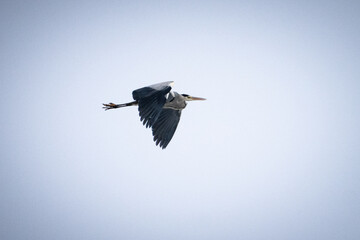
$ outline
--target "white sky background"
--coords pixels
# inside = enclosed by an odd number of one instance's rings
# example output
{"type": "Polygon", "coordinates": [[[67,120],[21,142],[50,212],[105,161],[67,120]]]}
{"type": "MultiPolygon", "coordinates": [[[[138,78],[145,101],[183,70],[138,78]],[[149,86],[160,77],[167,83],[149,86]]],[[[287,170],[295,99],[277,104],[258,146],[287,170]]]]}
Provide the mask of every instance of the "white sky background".
{"type": "Polygon", "coordinates": [[[0,189],[0,239],[360,239],[360,113],[360,14],[360,4],[356,1],[245,1],[144,1],[68,1],[0,1],[1,44],[0,127],[0,189]],[[184,112],[174,137],[165,151],[155,146],[150,130],[141,125],[136,107],[104,112],[100,103],[132,101],[132,90],[163,81],[175,81],[174,91],[207,98],[205,102],[190,102],[184,112]]]}

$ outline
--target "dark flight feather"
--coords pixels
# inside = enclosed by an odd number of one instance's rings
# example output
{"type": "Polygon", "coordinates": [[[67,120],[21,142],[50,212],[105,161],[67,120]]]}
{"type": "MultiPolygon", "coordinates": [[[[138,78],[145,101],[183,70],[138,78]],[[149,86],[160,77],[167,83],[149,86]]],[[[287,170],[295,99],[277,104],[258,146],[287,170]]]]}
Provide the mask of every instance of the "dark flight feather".
{"type": "Polygon", "coordinates": [[[140,119],[146,127],[152,127],[157,120],[159,116],[166,101],[165,95],[170,92],[171,88],[170,86],[166,86],[160,90],[156,90],[152,88],[148,87],[141,88],[133,91],[133,97],[138,103],[138,107],[140,119]]]}
{"type": "Polygon", "coordinates": [[[175,132],[179,122],[181,114],[181,110],[177,110],[168,108],[163,108],[158,118],[155,122],[152,127],[152,132],[154,137],[153,139],[156,143],[157,146],[159,144],[162,149],[166,148],[168,144],[171,140],[175,132]]]}

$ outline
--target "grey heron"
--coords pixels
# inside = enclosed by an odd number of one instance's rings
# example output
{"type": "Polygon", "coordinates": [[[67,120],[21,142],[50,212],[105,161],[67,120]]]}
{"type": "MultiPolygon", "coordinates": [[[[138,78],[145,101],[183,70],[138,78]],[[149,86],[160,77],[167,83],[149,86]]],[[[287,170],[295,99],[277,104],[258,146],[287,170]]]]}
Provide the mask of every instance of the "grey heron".
{"type": "Polygon", "coordinates": [[[122,104],[116,104],[112,103],[104,104],[103,108],[107,110],[130,106],[138,106],[140,120],[148,129],[148,127],[152,128],[153,139],[156,144],[165,149],[171,140],[175,132],[179,122],[181,114],[181,112],[187,105],[186,101],[201,100],[207,100],[199,97],[193,97],[186,94],[181,94],[171,91],[174,81],[169,81],[152,85],[135,90],[132,93],[134,101],[122,104]]]}

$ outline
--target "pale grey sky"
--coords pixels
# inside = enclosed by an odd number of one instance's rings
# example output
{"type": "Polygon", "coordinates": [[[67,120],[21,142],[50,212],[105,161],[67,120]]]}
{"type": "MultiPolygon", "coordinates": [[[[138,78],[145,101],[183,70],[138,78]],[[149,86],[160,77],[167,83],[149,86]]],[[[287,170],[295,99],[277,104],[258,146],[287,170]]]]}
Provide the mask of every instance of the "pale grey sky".
{"type": "Polygon", "coordinates": [[[0,182],[0,239],[8,239],[279,239],[360,239],[360,59],[360,4],[356,1],[257,1],[0,1],[1,55],[0,182]],[[132,101],[131,93],[134,89],[164,81],[175,81],[174,91],[207,98],[205,102],[190,102],[184,111],[174,138],[164,151],[152,142],[151,130],[144,128],[140,122],[136,107],[106,111],[101,110],[101,103],[132,101]]]}

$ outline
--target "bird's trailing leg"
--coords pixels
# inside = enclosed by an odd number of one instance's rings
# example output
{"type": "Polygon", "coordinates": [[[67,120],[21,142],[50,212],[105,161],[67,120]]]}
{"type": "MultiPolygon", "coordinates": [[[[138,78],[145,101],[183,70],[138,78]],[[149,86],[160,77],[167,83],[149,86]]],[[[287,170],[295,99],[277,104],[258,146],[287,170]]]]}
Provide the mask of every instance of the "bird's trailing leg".
{"type": "Polygon", "coordinates": [[[133,102],[121,104],[117,104],[111,103],[107,104],[103,104],[103,109],[107,110],[119,108],[124,107],[131,106],[135,106],[139,103],[136,101],[133,102]]]}

